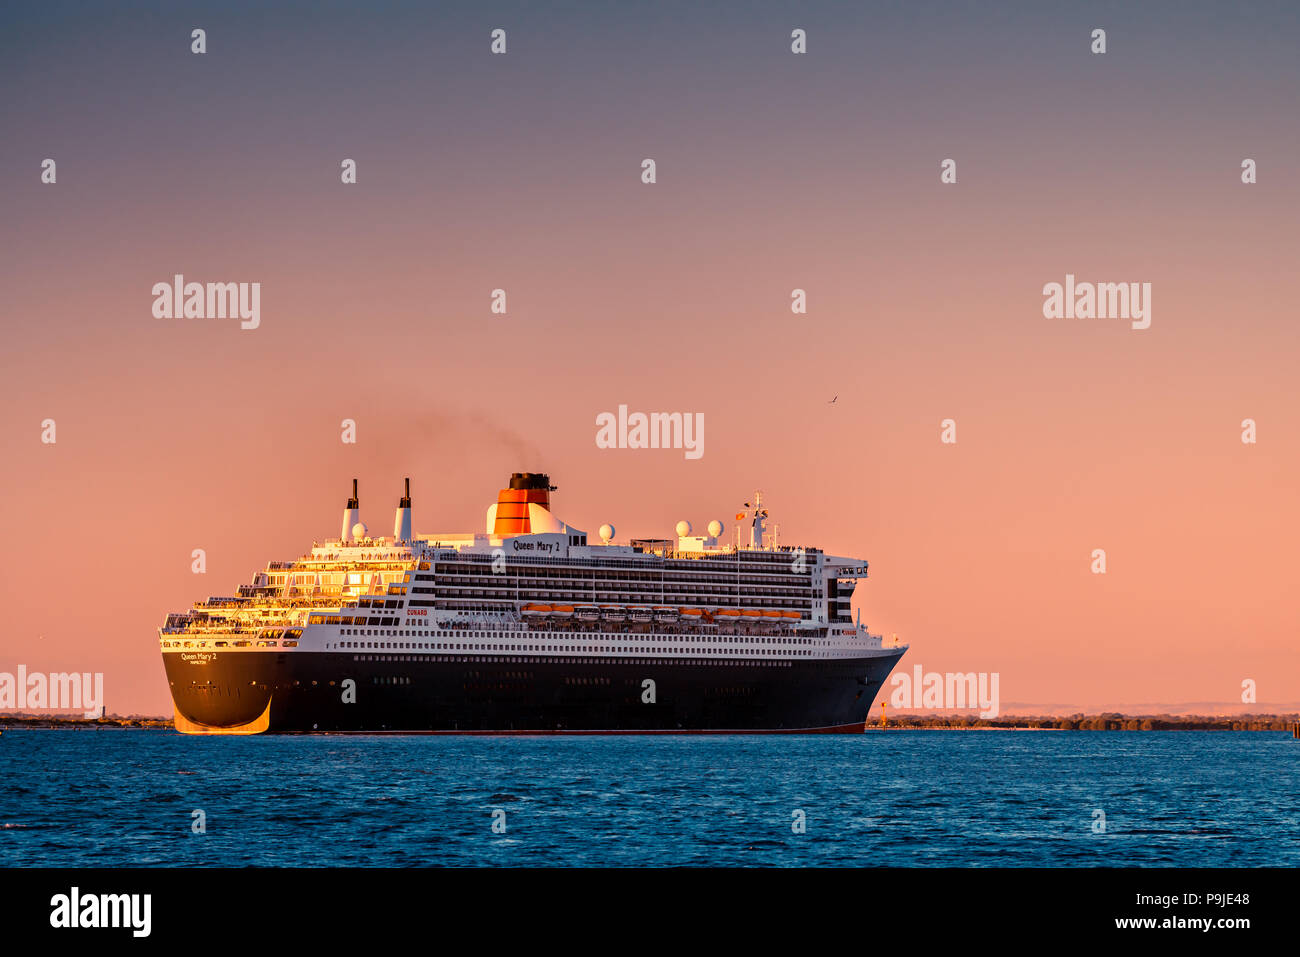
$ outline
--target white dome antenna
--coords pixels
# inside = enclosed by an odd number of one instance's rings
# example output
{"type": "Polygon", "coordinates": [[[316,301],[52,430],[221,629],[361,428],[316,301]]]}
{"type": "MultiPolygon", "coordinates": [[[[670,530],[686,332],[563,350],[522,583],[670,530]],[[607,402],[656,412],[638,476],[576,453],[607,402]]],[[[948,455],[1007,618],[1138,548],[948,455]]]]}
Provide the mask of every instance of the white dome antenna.
{"type": "Polygon", "coordinates": [[[686,520],[681,520],[676,525],[676,532],[679,538],[684,538],[690,535],[692,531],[692,526],[690,522],[686,520]]]}
{"type": "Polygon", "coordinates": [[[709,536],[715,539],[719,538],[723,533],[725,529],[724,523],[716,519],[709,522],[707,529],[709,536]]]}
{"type": "Polygon", "coordinates": [[[604,544],[608,545],[615,535],[615,527],[611,524],[607,523],[601,525],[598,530],[599,536],[604,544]]]}

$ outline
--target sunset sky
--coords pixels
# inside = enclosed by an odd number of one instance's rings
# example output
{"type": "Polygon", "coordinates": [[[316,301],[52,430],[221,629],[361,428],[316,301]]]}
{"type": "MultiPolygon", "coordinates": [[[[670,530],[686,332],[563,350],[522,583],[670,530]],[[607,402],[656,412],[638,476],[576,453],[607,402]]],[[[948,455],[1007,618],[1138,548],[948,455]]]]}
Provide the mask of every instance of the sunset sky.
{"type": "Polygon", "coordinates": [[[903,668],[1000,672],[1003,701],[1108,707],[1130,702],[1240,702],[1243,679],[1257,681],[1259,705],[1300,701],[1297,223],[1300,219],[1300,8],[1291,3],[1001,4],[646,4],[637,11],[586,4],[345,5],[123,4],[101,12],[66,3],[10,2],[0,14],[0,314],[4,516],[0,671],[104,671],[109,712],[171,714],[156,633],[166,614],[250,580],[255,571],[335,534],[353,475],[361,480],[362,518],[387,535],[404,476],[411,476],[416,532],[474,531],[512,471],[548,471],[555,514],[582,529],[613,522],[620,538],[669,535],[677,519],[726,521],[760,487],[782,538],[872,562],[857,600],[870,627],[911,643],[903,668]],[[155,319],[151,286],[178,273],[195,282],[261,282],[261,328],[241,331],[236,320],[155,319]],[[1152,283],[1152,324],[1043,318],[1043,286],[1070,273],[1082,281],[1152,283]],[[704,413],[704,452],[597,449],[595,417],[618,409],[704,413]],[[491,29],[507,30],[507,55],[489,53],[491,29]],[[792,289],[807,289],[808,315],[790,313],[792,289]],[[807,30],[808,53],[790,53],[791,29],[807,30]],[[192,549],[206,549],[208,574],[191,574],[192,549]],[[508,292],[506,316],[489,311],[494,288],[508,292]],[[340,442],[342,419],[357,420],[358,443],[340,442]],[[357,160],[358,183],[339,182],[344,158],[357,160]],[[207,53],[189,52],[194,27],[207,30],[207,53]],[[1241,183],[1242,159],[1257,161],[1258,183],[1241,183]],[[957,444],[939,442],[943,419],[956,420],[957,444]],[[642,159],[657,161],[657,183],[641,183],[642,159]],[[1107,53],[1089,52],[1096,27],[1107,30],[1107,53]],[[945,158],[957,161],[957,183],[939,182],[945,158]],[[57,183],[41,183],[43,159],[57,161],[57,183]],[[1108,573],[1091,573],[1095,548],[1106,549],[1108,573]],[[41,444],[44,419],[57,421],[57,443],[41,444]],[[1257,422],[1258,443],[1242,444],[1244,418],[1257,422]]]}

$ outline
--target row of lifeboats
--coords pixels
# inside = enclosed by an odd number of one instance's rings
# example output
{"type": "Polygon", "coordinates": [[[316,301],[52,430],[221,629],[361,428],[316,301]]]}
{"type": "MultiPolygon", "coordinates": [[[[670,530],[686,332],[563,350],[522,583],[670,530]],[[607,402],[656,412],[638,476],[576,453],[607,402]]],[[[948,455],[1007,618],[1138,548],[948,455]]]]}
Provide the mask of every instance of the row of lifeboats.
{"type": "Polygon", "coordinates": [[[732,608],[704,609],[696,607],[600,605],[592,604],[579,605],[527,603],[519,609],[524,617],[533,619],[542,618],[572,619],[589,622],[601,621],[616,622],[630,621],[636,623],[690,621],[761,621],[770,623],[799,621],[802,616],[799,611],[768,609],[742,609],[732,608]]]}

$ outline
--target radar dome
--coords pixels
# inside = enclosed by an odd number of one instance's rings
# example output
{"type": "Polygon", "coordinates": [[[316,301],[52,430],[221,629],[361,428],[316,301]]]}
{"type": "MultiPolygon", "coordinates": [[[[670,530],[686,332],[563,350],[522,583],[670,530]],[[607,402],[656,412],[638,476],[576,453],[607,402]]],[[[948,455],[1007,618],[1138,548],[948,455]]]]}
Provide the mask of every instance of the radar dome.
{"type": "Polygon", "coordinates": [[[692,530],[692,527],[689,521],[681,520],[676,525],[676,532],[678,536],[683,538],[689,536],[692,530]]]}
{"type": "Polygon", "coordinates": [[[711,521],[710,522],[707,529],[710,536],[714,538],[720,537],[724,530],[724,526],[722,522],[716,519],[711,521]]]}
{"type": "Polygon", "coordinates": [[[359,540],[365,539],[368,535],[368,527],[363,523],[358,521],[352,528],[352,534],[354,539],[359,540]]]}
{"type": "Polygon", "coordinates": [[[603,543],[608,544],[613,538],[615,534],[615,527],[611,524],[606,523],[600,526],[598,533],[603,543]]]}

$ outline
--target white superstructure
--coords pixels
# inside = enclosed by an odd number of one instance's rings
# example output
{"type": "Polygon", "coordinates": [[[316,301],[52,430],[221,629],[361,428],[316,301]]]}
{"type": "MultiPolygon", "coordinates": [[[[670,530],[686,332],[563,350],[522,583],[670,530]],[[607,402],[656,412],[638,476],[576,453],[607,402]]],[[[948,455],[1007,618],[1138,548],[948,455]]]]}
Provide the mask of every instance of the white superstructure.
{"type": "Polygon", "coordinates": [[[867,576],[867,561],[828,555],[818,549],[769,544],[765,526],[768,513],[758,495],[737,518],[751,524],[749,548],[723,544],[724,525],[713,520],[705,536],[692,536],[690,523],[678,522],[677,537],[614,543],[612,525],[606,543],[598,544],[550,513],[547,477],[519,472],[489,511],[483,533],[413,535],[409,483],[396,512],[393,538],[370,538],[362,525],[355,481],[338,539],[315,544],[310,553],[290,562],[271,562],[235,595],[197,602],[189,612],[169,615],[159,635],[164,653],[267,650],[423,656],[549,656],[559,659],[715,659],[743,667],[787,667],[798,660],[860,658],[884,651],[885,641],[851,618],[851,600],[857,581],[867,576]]]}

